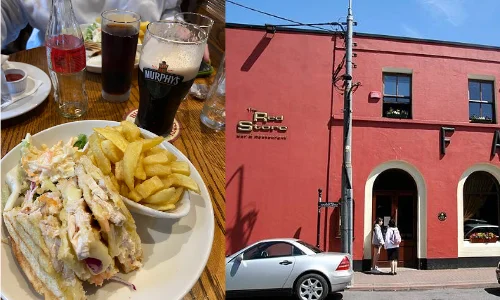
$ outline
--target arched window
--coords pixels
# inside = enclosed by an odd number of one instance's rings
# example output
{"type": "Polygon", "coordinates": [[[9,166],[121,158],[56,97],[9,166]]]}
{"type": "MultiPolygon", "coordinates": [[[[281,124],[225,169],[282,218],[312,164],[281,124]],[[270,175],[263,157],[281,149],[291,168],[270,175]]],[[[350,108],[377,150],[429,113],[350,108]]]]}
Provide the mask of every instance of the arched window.
{"type": "Polygon", "coordinates": [[[490,173],[483,171],[476,171],[469,176],[466,181],[464,187],[463,203],[464,225],[464,239],[469,240],[470,236],[475,233],[492,233],[499,237],[500,211],[500,191],[498,182],[490,173]]]}

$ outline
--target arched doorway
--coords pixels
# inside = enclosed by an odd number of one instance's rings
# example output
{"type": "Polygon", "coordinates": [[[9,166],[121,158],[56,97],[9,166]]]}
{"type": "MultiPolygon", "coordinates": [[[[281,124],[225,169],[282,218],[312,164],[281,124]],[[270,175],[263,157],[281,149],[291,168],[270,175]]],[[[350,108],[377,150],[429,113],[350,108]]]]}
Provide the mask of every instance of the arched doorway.
{"type": "MultiPolygon", "coordinates": [[[[399,169],[389,169],[382,172],[376,179],[373,186],[373,196],[372,221],[379,217],[384,219],[383,231],[384,235],[390,218],[394,218],[403,240],[400,245],[399,266],[414,268],[417,267],[417,221],[418,217],[417,204],[418,191],[415,181],[410,174],[403,170],[399,169]]],[[[382,251],[380,259],[380,266],[389,266],[386,251],[382,251]]]]}

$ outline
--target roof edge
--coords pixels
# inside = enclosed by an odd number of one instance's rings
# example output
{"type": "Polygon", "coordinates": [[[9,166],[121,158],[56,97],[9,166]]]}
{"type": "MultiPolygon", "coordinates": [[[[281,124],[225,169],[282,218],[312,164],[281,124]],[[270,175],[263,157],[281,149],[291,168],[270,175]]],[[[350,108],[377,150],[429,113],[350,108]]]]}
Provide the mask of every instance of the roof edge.
{"type": "MultiPolygon", "coordinates": [[[[459,46],[459,47],[489,50],[500,50],[500,46],[494,46],[460,42],[446,41],[437,40],[406,37],[388,35],[367,33],[355,32],[352,34],[355,36],[372,38],[381,39],[388,39],[406,42],[415,42],[441,45],[454,46],[459,46]]],[[[326,31],[312,29],[294,28],[279,27],[278,23],[273,25],[277,26],[276,31],[278,32],[301,33],[313,34],[320,35],[330,35],[341,32],[339,31],[334,31],[330,32],[326,31]]],[[[263,25],[243,24],[237,23],[226,23],[226,28],[239,29],[265,30],[265,26],[263,25]]]]}

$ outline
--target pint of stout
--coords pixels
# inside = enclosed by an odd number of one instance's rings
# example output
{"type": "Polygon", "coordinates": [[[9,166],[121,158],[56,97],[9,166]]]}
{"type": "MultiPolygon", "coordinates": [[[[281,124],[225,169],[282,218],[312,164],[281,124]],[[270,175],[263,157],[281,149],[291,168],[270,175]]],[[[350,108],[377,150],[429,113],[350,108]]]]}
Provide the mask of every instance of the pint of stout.
{"type": "Polygon", "coordinates": [[[158,135],[168,135],[171,131],[175,115],[182,99],[186,96],[197,75],[207,42],[207,33],[197,25],[174,21],[160,21],[148,24],[143,46],[138,71],[138,78],[140,94],[140,102],[136,121],[137,125],[158,135]]]}

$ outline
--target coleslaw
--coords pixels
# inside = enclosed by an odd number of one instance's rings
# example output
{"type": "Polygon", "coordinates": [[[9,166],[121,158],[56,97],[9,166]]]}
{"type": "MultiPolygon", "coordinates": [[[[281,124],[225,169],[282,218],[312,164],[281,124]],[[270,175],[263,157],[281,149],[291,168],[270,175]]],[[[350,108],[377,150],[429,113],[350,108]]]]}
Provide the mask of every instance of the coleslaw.
{"type": "Polygon", "coordinates": [[[84,38],[84,41],[90,41],[92,42],[101,43],[101,25],[98,23],[95,22],[88,26],[83,34],[84,38]]]}

